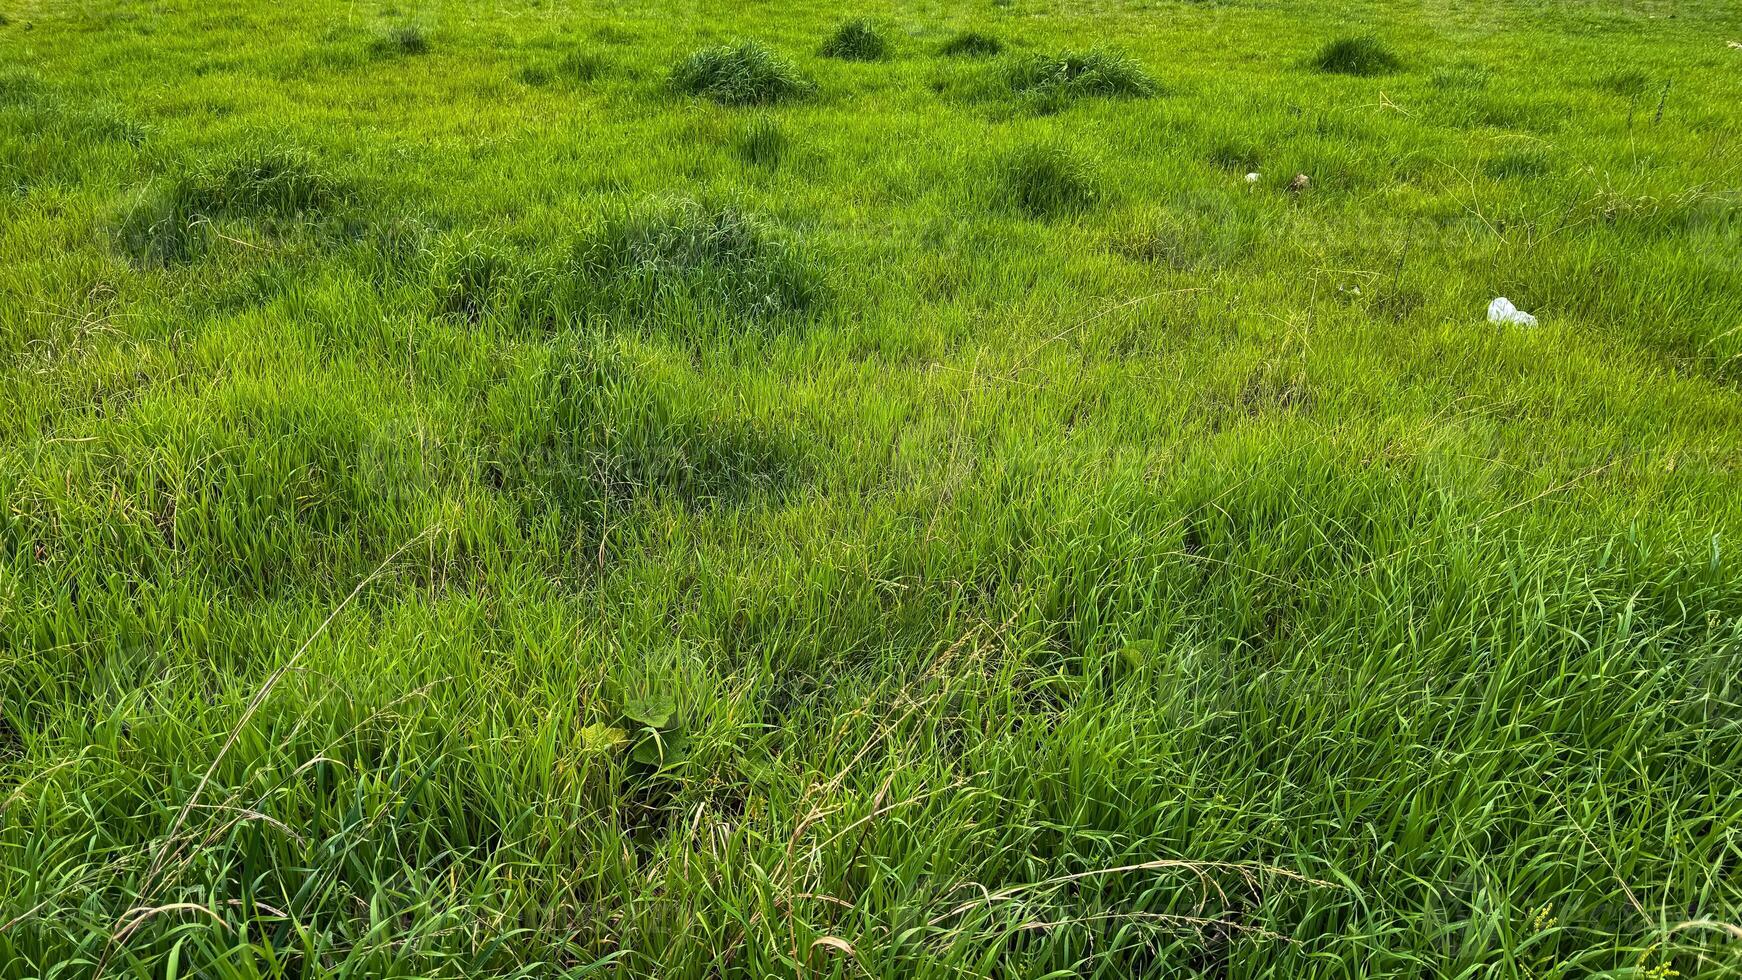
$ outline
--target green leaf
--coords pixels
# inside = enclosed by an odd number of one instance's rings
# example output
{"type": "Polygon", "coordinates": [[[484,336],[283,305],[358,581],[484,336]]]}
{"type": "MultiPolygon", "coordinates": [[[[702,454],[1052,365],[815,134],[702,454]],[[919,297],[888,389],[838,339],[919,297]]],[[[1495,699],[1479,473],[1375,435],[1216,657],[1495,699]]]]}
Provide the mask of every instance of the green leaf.
{"type": "Polygon", "coordinates": [[[670,697],[657,693],[628,698],[623,706],[623,713],[626,718],[648,728],[659,730],[665,730],[672,727],[672,720],[675,713],[675,707],[670,697]]]}
{"type": "Polygon", "coordinates": [[[620,748],[628,742],[629,736],[623,729],[601,723],[595,723],[586,726],[580,731],[581,743],[583,751],[590,754],[607,754],[620,748]]]}

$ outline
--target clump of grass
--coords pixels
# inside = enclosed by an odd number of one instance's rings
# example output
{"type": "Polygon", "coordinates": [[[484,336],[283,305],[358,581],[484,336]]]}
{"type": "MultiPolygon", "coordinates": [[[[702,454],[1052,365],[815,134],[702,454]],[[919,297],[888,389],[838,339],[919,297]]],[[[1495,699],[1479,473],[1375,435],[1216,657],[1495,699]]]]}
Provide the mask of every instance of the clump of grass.
{"type": "Polygon", "coordinates": [[[221,213],[250,213],[286,217],[320,210],[332,204],[345,193],[340,184],[317,168],[311,154],[298,149],[275,147],[245,152],[207,171],[199,178],[200,196],[206,206],[221,213]]]}
{"type": "Polygon", "coordinates": [[[595,81],[605,73],[609,66],[607,61],[601,56],[592,52],[577,49],[566,54],[558,62],[556,68],[557,75],[564,79],[582,83],[595,81]]]}
{"type": "Polygon", "coordinates": [[[431,280],[434,313],[439,316],[453,316],[475,323],[492,312],[511,307],[526,291],[529,277],[514,255],[496,244],[467,237],[448,243],[439,250],[431,280]]]}
{"type": "Polygon", "coordinates": [[[940,46],[938,54],[949,57],[969,57],[973,58],[995,56],[1003,51],[1003,43],[996,37],[982,32],[969,30],[957,33],[940,46]]]}
{"type": "MultiPolygon", "coordinates": [[[[774,426],[721,398],[705,377],[683,375],[653,379],[607,335],[576,335],[565,351],[518,387],[519,397],[487,409],[483,429],[497,433],[486,480],[522,505],[529,519],[559,516],[590,561],[616,545],[603,532],[606,517],[630,518],[637,503],[661,498],[694,510],[776,500],[812,476],[815,444],[787,426],[774,426]],[[537,404],[538,412],[524,413],[518,405],[537,404]]],[[[674,710],[664,719],[625,704],[625,737],[643,727],[664,728],[679,713],[674,710]]],[[[646,677],[653,690],[671,683],[670,674],[646,677]]],[[[651,693],[649,686],[631,683],[625,692],[651,693]]]]}
{"type": "Polygon", "coordinates": [[[369,45],[370,52],[377,57],[412,56],[427,54],[430,49],[430,43],[427,34],[420,26],[413,24],[400,24],[385,29],[372,39],[369,45]]]}
{"type": "Polygon", "coordinates": [[[205,250],[208,219],[238,217],[279,222],[296,220],[325,211],[342,201],[349,193],[345,187],[316,168],[311,156],[304,151],[282,148],[251,150],[218,164],[184,172],[166,184],[160,185],[127,210],[118,225],[117,236],[121,249],[139,263],[147,265],[176,264],[196,259],[205,250]]]}
{"type": "Polygon", "coordinates": [[[1401,60],[1376,37],[1369,35],[1343,37],[1327,42],[1311,60],[1311,65],[1321,72],[1357,76],[1374,76],[1398,71],[1402,66],[1401,60]]]}
{"type": "Polygon", "coordinates": [[[792,64],[758,42],[744,42],[736,44],[705,48],[692,53],[672,70],[669,81],[673,90],[687,95],[707,98],[723,105],[733,106],[774,104],[799,98],[809,94],[813,87],[792,64]]]}
{"type": "Polygon", "coordinates": [[[698,303],[736,317],[754,319],[804,312],[817,304],[824,292],[821,278],[794,245],[777,235],[762,222],[736,206],[708,207],[689,201],[627,215],[609,221],[580,254],[582,265],[591,280],[615,294],[622,305],[642,313],[677,299],[698,303]]]}
{"type": "Polygon", "coordinates": [[[739,156],[748,164],[769,169],[777,168],[786,151],[788,140],[784,132],[774,120],[766,116],[759,116],[743,129],[734,142],[734,148],[739,156]]]}
{"type": "Polygon", "coordinates": [[[1093,205],[1099,194],[1093,174],[1088,166],[1063,146],[1055,144],[1032,144],[1019,149],[1002,160],[999,171],[1002,194],[1008,205],[1029,218],[1048,219],[1081,212],[1093,205]]]}
{"type": "Polygon", "coordinates": [[[1044,113],[1057,111],[1079,98],[1147,98],[1157,93],[1160,87],[1138,62],[1121,54],[1097,50],[1086,52],[1055,55],[1034,55],[1018,60],[1005,71],[1004,80],[1010,92],[1027,102],[1033,110],[1044,113]]]}
{"type": "Polygon", "coordinates": [[[890,54],[890,44],[884,33],[866,18],[855,18],[842,23],[823,44],[819,52],[822,56],[844,60],[863,61],[886,60],[890,54]]]}

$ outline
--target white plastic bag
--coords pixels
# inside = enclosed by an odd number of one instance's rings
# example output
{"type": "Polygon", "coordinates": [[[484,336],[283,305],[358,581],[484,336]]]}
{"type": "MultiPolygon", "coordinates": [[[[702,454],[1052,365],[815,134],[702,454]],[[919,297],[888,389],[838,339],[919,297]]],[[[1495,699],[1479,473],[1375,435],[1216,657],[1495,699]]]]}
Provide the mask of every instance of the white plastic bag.
{"type": "Polygon", "coordinates": [[[1510,324],[1524,326],[1535,326],[1538,320],[1532,315],[1520,310],[1506,297],[1497,297],[1490,303],[1487,313],[1488,322],[1496,324],[1510,324]]]}

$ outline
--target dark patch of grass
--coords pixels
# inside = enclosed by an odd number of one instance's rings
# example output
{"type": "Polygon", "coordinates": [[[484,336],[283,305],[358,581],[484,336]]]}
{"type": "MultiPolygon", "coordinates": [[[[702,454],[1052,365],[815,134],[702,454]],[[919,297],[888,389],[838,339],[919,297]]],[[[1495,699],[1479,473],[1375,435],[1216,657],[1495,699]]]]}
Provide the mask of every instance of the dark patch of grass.
{"type": "Polygon", "coordinates": [[[1308,381],[1297,367],[1287,367],[1267,360],[1254,368],[1241,384],[1236,399],[1242,411],[1249,416],[1300,411],[1311,411],[1317,400],[1308,381]]]}
{"type": "Polygon", "coordinates": [[[997,37],[982,32],[969,30],[957,33],[940,46],[938,54],[948,57],[967,57],[974,58],[995,56],[1003,51],[1003,44],[997,37]]]}
{"type": "Polygon", "coordinates": [[[758,319],[806,312],[819,302],[825,290],[821,278],[795,246],[772,233],[763,223],[735,206],[705,207],[690,201],[623,216],[608,222],[583,249],[579,258],[588,278],[616,295],[619,304],[631,310],[648,311],[677,301],[700,304],[739,319],[758,319]]]}
{"type": "Polygon", "coordinates": [[[0,72],[0,106],[14,106],[26,104],[38,96],[42,88],[41,80],[36,74],[18,69],[9,68],[0,72]]]}
{"type": "Polygon", "coordinates": [[[517,78],[526,84],[538,87],[554,84],[579,85],[593,82],[606,73],[610,63],[599,55],[585,51],[572,51],[553,63],[540,63],[524,66],[517,73],[517,78]]]}
{"type": "Polygon", "coordinates": [[[495,433],[484,481],[517,497],[526,521],[537,524],[553,513],[569,528],[564,538],[584,544],[579,550],[584,562],[605,553],[604,523],[633,521],[637,506],[668,498],[691,510],[751,504],[759,499],[776,499],[805,480],[814,468],[807,442],[785,427],[770,425],[708,396],[709,388],[684,376],[662,376],[657,382],[610,340],[596,337],[574,341],[573,352],[553,362],[513,396],[492,401],[502,408],[485,419],[485,428],[495,433]],[[537,404],[541,411],[525,412],[524,404],[537,404]]]}
{"type": "Polygon", "coordinates": [[[1002,195],[1007,204],[1027,217],[1038,219],[1048,219],[1082,212],[1092,206],[1099,195],[1095,180],[1088,166],[1064,147],[1056,144],[1034,144],[1019,149],[1000,162],[999,173],[1002,195]]]}
{"type": "Polygon", "coordinates": [[[1044,114],[1059,111],[1073,101],[1083,98],[1146,98],[1157,94],[1159,86],[1138,62],[1124,55],[1097,50],[1056,55],[1034,55],[1020,59],[1005,69],[1004,81],[1010,92],[1024,101],[1032,111],[1044,114]]]}
{"type": "Polygon", "coordinates": [[[1115,253],[1131,260],[1177,270],[1187,270],[1197,266],[1204,255],[1203,237],[1200,230],[1178,219],[1153,222],[1116,234],[1109,243],[1115,253]]]}
{"type": "Polygon", "coordinates": [[[1227,140],[1218,143],[1207,153],[1207,159],[1217,167],[1232,173],[1244,174],[1257,171],[1261,164],[1261,156],[1256,146],[1244,141],[1227,140]]]}
{"type": "Polygon", "coordinates": [[[413,24],[400,24],[385,29],[372,38],[369,45],[369,52],[377,57],[414,56],[426,54],[430,49],[430,43],[427,34],[420,26],[413,24]]]}
{"type": "Polygon", "coordinates": [[[788,139],[776,121],[765,116],[760,116],[748,124],[738,135],[733,144],[735,150],[741,159],[748,164],[772,170],[777,167],[787,151],[788,139]]]}
{"type": "Polygon", "coordinates": [[[204,173],[197,183],[199,198],[204,206],[220,213],[251,213],[287,217],[318,211],[331,205],[347,192],[340,184],[316,168],[313,158],[307,151],[285,148],[269,148],[243,153],[204,173]]]}
{"type": "Polygon", "coordinates": [[[1312,58],[1310,64],[1320,72],[1357,76],[1373,76],[1392,73],[1401,69],[1402,61],[1374,35],[1345,36],[1328,42],[1312,58]]]}
{"type": "Polygon", "coordinates": [[[217,164],[185,172],[154,188],[123,214],[116,231],[121,250],[141,265],[177,264],[193,260],[205,251],[207,240],[206,223],[213,218],[245,217],[273,224],[295,221],[323,212],[342,202],[350,193],[346,187],[315,168],[311,155],[296,149],[270,148],[249,151],[217,164]]]}
{"type": "Polygon", "coordinates": [[[707,98],[723,105],[733,106],[774,104],[803,97],[813,91],[813,85],[801,75],[797,68],[757,41],[706,48],[692,53],[672,70],[669,81],[673,90],[686,95],[707,98]]]}
{"type": "Polygon", "coordinates": [[[493,313],[516,310],[539,294],[543,277],[523,259],[502,246],[468,236],[448,243],[438,251],[431,278],[435,314],[443,316],[454,316],[475,323],[493,313]]]}
{"type": "Polygon", "coordinates": [[[560,78],[580,83],[593,82],[606,73],[609,67],[608,61],[601,56],[587,51],[577,50],[566,53],[556,66],[556,73],[560,78]]]}
{"type": "Polygon", "coordinates": [[[888,59],[892,50],[886,35],[874,24],[866,18],[855,18],[842,23],[823,44],[819,52],[820,56],[853,61],[874,61],[888,59]]]}
{"type": "Polygon", "coordinates": [[[1651,86],[1651,78],[1644,72],[1638,69],[1626,69],[1605,76],[1596,83],[1597,88],[1623,98],[1638,98],[1644,95],[1651,86]]]}

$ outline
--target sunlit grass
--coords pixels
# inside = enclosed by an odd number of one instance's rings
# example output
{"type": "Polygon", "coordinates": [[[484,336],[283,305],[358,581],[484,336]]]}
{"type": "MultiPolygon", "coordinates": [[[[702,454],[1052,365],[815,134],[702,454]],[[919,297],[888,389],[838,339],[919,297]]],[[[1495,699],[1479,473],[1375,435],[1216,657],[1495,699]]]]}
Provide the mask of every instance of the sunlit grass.
{"type": "Polygon", "coordinates": [[[0,26],[0,976],[357,977],[1724,977],[1742,972],[1736,826],[1742,825],[1742,598],[1733,544],[1742,530],[1742,277],[1732,10],[1707,0],[1648,7],[1250,4],[720,7],[364,6],[12,5],[0,26]],[[1538,316],[1532,329],[1485,322],[1496,295],[1538,316]]]}

